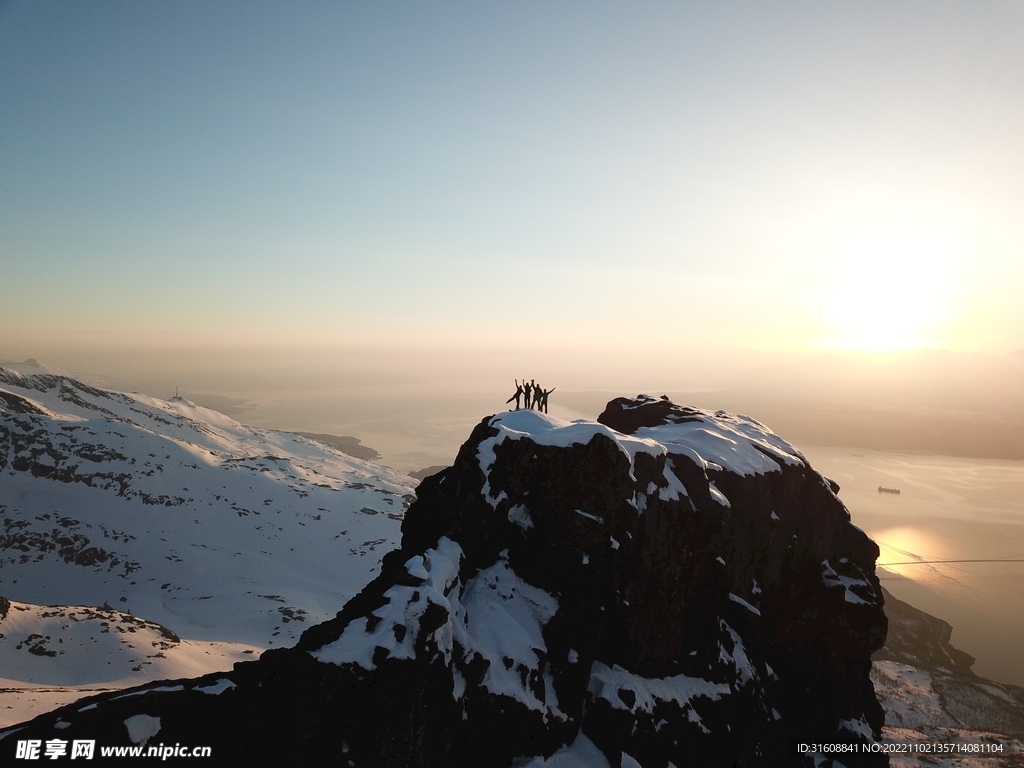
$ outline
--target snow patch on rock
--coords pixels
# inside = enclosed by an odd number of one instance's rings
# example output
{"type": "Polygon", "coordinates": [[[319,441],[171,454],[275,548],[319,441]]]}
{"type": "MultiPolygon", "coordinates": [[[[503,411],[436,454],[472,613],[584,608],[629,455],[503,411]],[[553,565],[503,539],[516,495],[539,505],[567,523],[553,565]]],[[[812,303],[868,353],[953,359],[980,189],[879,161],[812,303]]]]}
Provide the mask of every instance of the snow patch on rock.
{"type": "Polygon", "coordinates": [[[691,706],[692,700],[702,697],[717,700],[730,693],[729,684],[716,683],[703,679],[681,675],[665,678],[645,678],[625,670],[617,664],[610,668],[597,660],[592,668],[588,692],[596,699],[603,699],[616,709],[652,714],[658,701],[673,701],[681,707],[691,706]],[[634,703],[629,707],[618,693],[623,690],[628,691],[635,697],[634,703]]]}

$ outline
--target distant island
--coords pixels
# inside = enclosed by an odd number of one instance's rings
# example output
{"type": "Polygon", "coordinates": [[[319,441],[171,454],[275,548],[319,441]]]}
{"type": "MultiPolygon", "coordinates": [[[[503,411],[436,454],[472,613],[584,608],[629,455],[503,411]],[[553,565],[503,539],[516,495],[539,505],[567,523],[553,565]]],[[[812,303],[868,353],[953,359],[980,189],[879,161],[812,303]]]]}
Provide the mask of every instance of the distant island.
{"type": "Polygon", "coordinates": [[[408,475],[413,478],[421,481],[428,477],[437,473],[447,468],[445,465],[432,465],[432,466],[409,472],[408,475]]]}
{"type": "Polygon", "coordinates": [[[376,450],[362,444],[360,439],[350,436],[340,436],[323,433],[293,432],[305,438],[317,441],[342,452],[360,459],[371,461],[379,460],[381,456],[376,450]]]}

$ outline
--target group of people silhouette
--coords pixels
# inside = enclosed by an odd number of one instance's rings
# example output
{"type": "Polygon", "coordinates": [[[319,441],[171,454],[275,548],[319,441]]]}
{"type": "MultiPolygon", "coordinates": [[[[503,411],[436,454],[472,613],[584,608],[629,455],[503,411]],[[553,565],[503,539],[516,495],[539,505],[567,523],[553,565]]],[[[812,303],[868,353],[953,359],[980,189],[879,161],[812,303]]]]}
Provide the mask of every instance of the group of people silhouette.
{"type": "Polygon", "coordinates": [[[515,379],[516,387],[515,394],[506,401],[507,405],[515,400],[515,410],[521,410],[520,398],[525,396],[523,408],[535,409],[541,412],[548,413],[548,397],[555,389],[554,387],[549,390],[545,390],[537,384],[531,379],[529,383],[524,379],[522,385],[515,379]]]}

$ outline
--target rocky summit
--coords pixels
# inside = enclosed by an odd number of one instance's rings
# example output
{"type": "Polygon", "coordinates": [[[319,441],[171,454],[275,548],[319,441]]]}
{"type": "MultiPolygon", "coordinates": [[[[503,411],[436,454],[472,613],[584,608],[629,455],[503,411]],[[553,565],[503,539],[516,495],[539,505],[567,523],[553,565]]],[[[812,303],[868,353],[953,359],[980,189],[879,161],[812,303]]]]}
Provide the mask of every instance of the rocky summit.
{"type": "Polygon", "coordinates": [[[214,757],[267,755],[284,760],[327,755],[348,766],[771,765],[785,757],[790,740],[869,742],[879,737],[884,717],[869,679],[871,656],[887,636],[882,594],[874,569],[878,548],[851,520],[832,483],[813,470],[800,452],[750,417],[677,406],[665,398],[642,397],[613,400],[598,420],[569,422],[532,411],[514,411],[486,418],[475,428],[452,466],[423,480],[402,524],[402,547],[385,556],[381,572],[332,619],[307,629],[294,647],[272,650],[227,672],[82,700],[6,732],[0,748],[10,752],[16,740],[89,739],[108,745],[208,745],[214,757]]]}

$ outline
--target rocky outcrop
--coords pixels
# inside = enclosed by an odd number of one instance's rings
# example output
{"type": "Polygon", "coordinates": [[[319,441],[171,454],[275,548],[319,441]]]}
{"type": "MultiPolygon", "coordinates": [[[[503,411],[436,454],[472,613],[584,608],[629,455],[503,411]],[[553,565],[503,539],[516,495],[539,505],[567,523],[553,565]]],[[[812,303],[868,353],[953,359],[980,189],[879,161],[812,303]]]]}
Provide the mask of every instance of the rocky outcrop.
{"type": "Polygon", "coordinates": [[[272,651],[227,673],[81,702],[32,721],[17,737],[87,738],[127,744],[138,715],[146,715],[150,742],[212,744],[215,754],[269,754],[283,759],[333,753],[349,766],[508,765],[519,758],[552,755],[573,742],[591,742],[611,765],[769,765],[785,755],[787,740],[869,740],[879,735],[884,717],[869,682],[870,654],[883,645],[887,628],[874,563],[879,550],[851,523],[833,485],[816,473],[798,451],[751,418],[691,409],[643,396],[613,401],[598,422],[566,422],[528,410],[501,414],[478,424],[451,467],[423,480],[402,525],[402,547],[385,557],[381,574],[331,620],[306,630],[296,647],[272,651]]]}
{"type": "Polygon", "coordinates": [[[951,644],[952,627],[949,623],[924,612],[894,597],[882,587],[889,624],[886,644],[874,654],[873,661],[890,661],[927,669],[931,671],[966,677],[975,677],[972,667],[975,662],[974,658],[951,644]]]}
{"type": "Polygon", "coordinates": [[[951,644],[952,625],[893,597],[883,588],[889,631],[885,646],[874,654],[873,684],[887,715],[883,737],[901,743],[936,741],[986,743],[995,744],[998,750],[985,757],[987,766],[1020,765],[1024,747],[1024,688],[996,682],[976,675],[971,668],[976,659],[951,644]]]}

